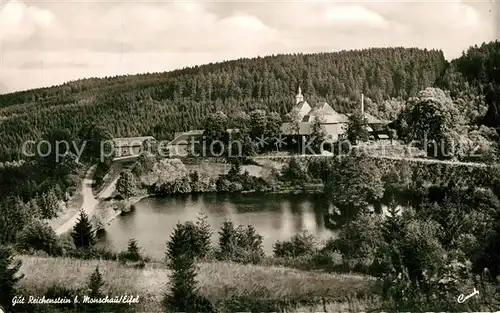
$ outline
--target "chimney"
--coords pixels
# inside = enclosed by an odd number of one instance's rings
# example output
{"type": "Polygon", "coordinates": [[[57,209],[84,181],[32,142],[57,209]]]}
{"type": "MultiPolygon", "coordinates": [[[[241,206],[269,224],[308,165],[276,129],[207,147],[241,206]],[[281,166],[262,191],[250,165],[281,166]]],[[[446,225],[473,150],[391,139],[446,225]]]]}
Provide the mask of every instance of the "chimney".
{"type": "Polygon", "coordinates": [[[362,92],[361,97],[361,114],[364,115],[364,95],[362,92]]]}

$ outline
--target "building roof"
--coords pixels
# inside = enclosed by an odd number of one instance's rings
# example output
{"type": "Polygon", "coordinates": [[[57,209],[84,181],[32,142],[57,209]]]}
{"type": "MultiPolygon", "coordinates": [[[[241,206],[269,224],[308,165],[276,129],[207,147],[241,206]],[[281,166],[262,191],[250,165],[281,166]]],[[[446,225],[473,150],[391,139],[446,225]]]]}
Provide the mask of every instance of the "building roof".
{"type": "Polygon", "coordinates": [[[177,145],[182,144],[188,144],[192,139],[193,138],[198,138],[202,136],[203,136],[204,130],[191,130],[189,131],[177,134],[173,140],[168,143],[168,145],[172,145],[177,144],[177,145]]]}
{"type": "MultiPolygon", "coordinates": [[[[168,145],[186,145],[190,143],[193,139],[198,139],[203,136],[204,132],[204,130],[190,130],[190,131],[179,133],[176,134],[173,140],[168,143],[168,145]]],[[[226,131],[230,134],[234,133],[239,132],[239,129],[227,129],[226,131]]]]}
{"type": "MultiPolygon", "coordinates": [[[[307,135],[312,133],[312,124],[307,122],[298,122],[299,130],[298,134],[303,135],[307,135]]],[[[296,129],[293,129],[293,125],[292,124],[287,122],[282,124],[281,130],[284,135],[295,135],[297,134],[296,129]]]]}
{"type": "Polygon", "coordinates": [[[300,101],[300,102],[296,104],[294,108],[299,110],[300,111],[304,109],[304,107],[309,107],[310,109],[310,106],[307,101],[303,100],[305,101],[300,101]]]}
{"type": "Polygon", "coordinates": [[[307,122],[312,123],[317,115],[321,115],[323,119],[323,123],[328,124],[347,123],[348,119],[346,115],[336,112],[328,103],[323,101],[324,102],[319,102],[302,118],[301,122],[307,122]]]}
{"type": "Polygon", "coordinates": [[[318,102],[313,108],[312,110],[317,110],[322,112],[326,114],[329,113],[337,113],[327,102],[321,101],[323,102],[318,102]]]}
{"type": "Polygon", "coordinates": [[[145,140],[150,139],[155,140],[155,138],[151,136],[145,136],[141,137],[132,137],[114,138],[113,140],[115,147],[124,147],[141,146],[145,140]]]}
{"type": "MultiPolygon", "coordinates": [[[[348,123],[348,118],[346,115],[338,113],[334,112],[336,113],[322,114],[322,118],[323,124],[333,124],[344,123],[348,123]]],[[[302,122],[307,122],[311,123],[314,122],[316,116],[318,116],[320,112],[311,111],[310,113],[305,116],[302,120],[302,122]]]]}
{"type": "MultiPolygon", "coordinates": [[[[368,124],[387,124],[391,122],[389,121],[377,118],[372,115],[368,113],[364,113],[366,119],[368,124]]],[[[347,116],[351,116],[352,114],[353,113],[348,113],[347,116]]]]}

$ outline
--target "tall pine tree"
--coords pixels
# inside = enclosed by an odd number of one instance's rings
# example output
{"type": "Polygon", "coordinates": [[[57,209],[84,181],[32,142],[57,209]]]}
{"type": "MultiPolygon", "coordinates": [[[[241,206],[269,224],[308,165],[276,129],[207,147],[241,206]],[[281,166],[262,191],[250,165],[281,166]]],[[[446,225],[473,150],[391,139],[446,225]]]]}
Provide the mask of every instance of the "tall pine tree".
{"type": "Polygon", "coordinates": [[[170,279],[170,292],[165,295],[163,302],[166,312],[213,312],[215,311],[209,301],[199,295],[199,290],[197,285],[196,276],[197,276],[193,253],[184,253],[191,248],[191,236],[186,233],[186,229],[183,224],[178,223],[171,236],[170,240],[167,244],[167,267],[171,270],[170,279]]]}
{"type": "MultiPolygon", "coordinates": [[[[88,296],[93,299],[103,298],[103,294],[101,289],[104,284],[104,281],[97,265],[94,271],[90,276],[87,284],[87,288],[89,292],[88,296]]],[[[92,303],[89,308],[87,308],[86,312],[103,312],[104,305],[99,303],[92,303]]]]}
{"type": "Polygon", "coordinates": [[[88,286],[89,292],[89,297],[93,298],[97,298],[102,297],[102,294],[101,289],[104,284],[104,282],[98,266],[97,265],[94,271],[91,275],[89,279],[88,286]]]}
{"type": "Polygon", "coordinates": [[[88,248],[94,245],[95,241],[95,236],[93,228],[88,217],[86,213],[82,210],[80,213],[79,220],[75,225],[71,234],[75,245],[78,248],[88,248]]]}
{"type": "Polygon", "coordinates": [[[228,219],[223,224],[219,233],[219,246],[221,257],[224,259],[230,258],[234,255],[237,242],[237,231],[233,222],[228,219]]]}
{"type": "Polygon", "coordinates": [[[202,211],[197,218],[196,225],[198,232],[198,236],[197,241],[199,246],[199,250],[198,257],[203,258],[209,254],[211,250],[211,242],[212,230],[210,225],[208,221],[208,215],[202,211]]]}

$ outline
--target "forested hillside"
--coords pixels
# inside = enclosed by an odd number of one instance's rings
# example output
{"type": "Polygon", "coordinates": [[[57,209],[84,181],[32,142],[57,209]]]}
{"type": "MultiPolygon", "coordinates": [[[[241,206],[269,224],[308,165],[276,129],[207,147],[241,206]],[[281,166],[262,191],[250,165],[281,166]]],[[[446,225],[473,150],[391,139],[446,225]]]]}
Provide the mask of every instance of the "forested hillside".
{"type": "Polygon", "coordinates": [[[169,139],[174,132],[200,127],[206,115],[217,110],[222,110],[229,114],[242,110],[248,111],[261,107],[284,114],[290,110],[299,84],[309,102],[314,103],[320,99],[326,99],[339,112],[348,112],[358,105],[361,91],[378,106],[367,105],[369,111],[376,111],[377,115],[393,115],[385,110],[384,100],[412,96],[422,89],[435,84],[449,66],[441,51],[399,48],[376,48],[358,51],[344,51],[336,53],[281,55],[211,64],[164,73],[133,75],[99,79],[95,78],[76,81],[59,86],[13,93],[0,96],[0,160],[11,160],[19,158],[19,149],[24,140],[39,138],[50,129],[68,129],[74,136],[84,122],[102,124],[112,136],[152,135],[159,139],[169,139]]]}
{"type": "Polygon", "coordinates": [[[496,42],[484,43],[480,46],[471,47],[460,58],[453,60],[444,78],[445,87],[455,93],[464,92],[468,90],[485,96],[484,100],[488,107],[488,111],[481,122],[488,126],[498,128],[500,124],[500,54],[500,41],[494,41],[496,42]]]}

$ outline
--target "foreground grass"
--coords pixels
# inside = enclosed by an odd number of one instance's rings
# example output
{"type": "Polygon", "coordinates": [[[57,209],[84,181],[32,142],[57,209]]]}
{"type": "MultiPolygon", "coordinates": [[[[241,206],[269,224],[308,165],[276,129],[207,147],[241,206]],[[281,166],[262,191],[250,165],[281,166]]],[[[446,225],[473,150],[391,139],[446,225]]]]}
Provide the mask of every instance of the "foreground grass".
{"type": "MultiPolygon", "coordinates": [[[[346,308],[346,300],[358,297],[369,296],[373,291],[374,281],[366,277],[351,275],[341,275],[316,272],[309,272],[281,267],[269,267],[218,262],[211,263],[199,263],[198,268],[198,280],[201,293],[212,301],[221,301],[234,297],[247,297],[269,300],[304,300],[316,298],[324,298],[330,301],[337,301],[335,308],[346,308]]],[[[43,295],[48,288],[56,284],[71,289],[81,288],[98,264],[105,281],[103,288],[104,293],[110,296],[129,295],[139,295],[140,302],[137,309],[146,312],[162,312],[161,303],[163,295],[167,291],[168,276],[169,272],[162,263],[152,263],[141,269],[121,264],[117,262],[100,260],[83,260],[64,258],[49,258],[29,256],[19,256],[23,263],[20,271],[26,276],[19,282],[19,292],[24,295],[43,295]]]]}

